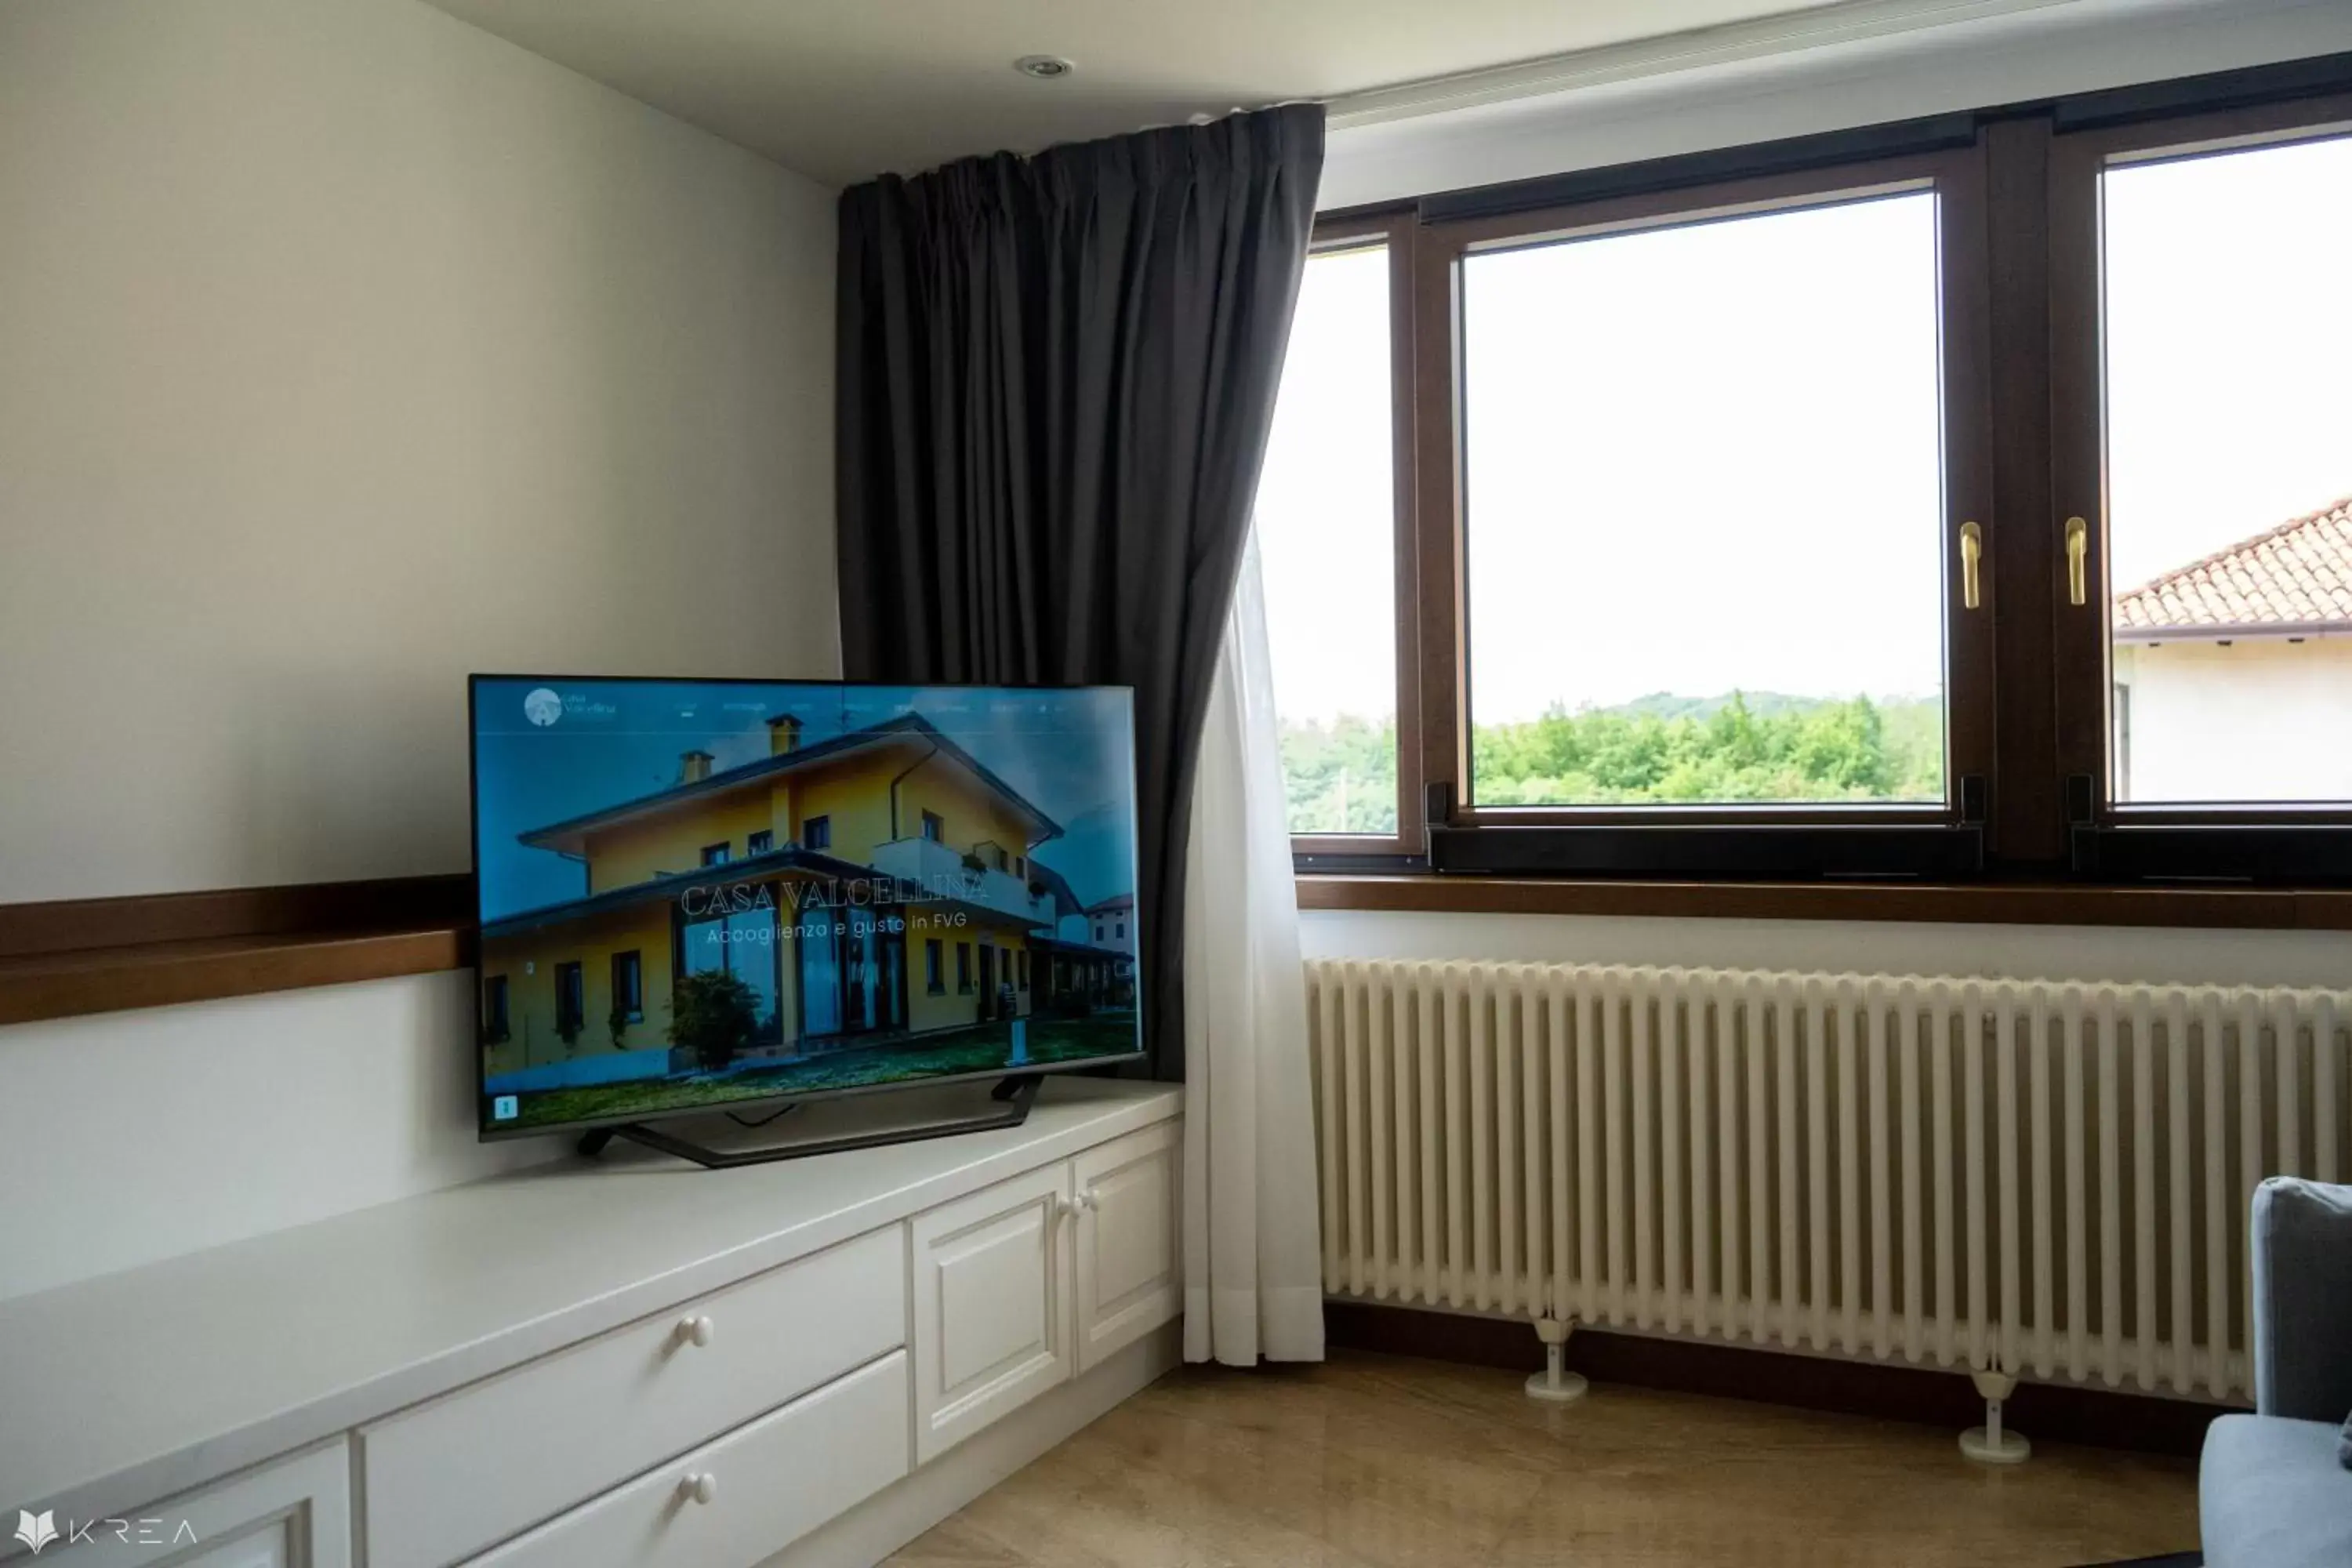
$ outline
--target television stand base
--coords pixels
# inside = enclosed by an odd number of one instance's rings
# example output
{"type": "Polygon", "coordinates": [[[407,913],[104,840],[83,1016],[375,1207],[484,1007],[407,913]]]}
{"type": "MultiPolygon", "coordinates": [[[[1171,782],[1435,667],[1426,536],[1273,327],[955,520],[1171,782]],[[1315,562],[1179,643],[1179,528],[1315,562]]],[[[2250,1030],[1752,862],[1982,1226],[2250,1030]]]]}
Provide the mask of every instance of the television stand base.
{"type": "Polygon", "coordinates": [[[744,1149],[719,1149],[677,1136],[643,1122],[592,1129],[581,1134],[577,1150],[583,1156],[596,1157],[614,1138],[622,1139],[688,1161],[708,1169],[730,1168],[1019,1126],[1024,1122],[1042,1082],[1041,1073],[1008,1075],[991,1089],[991,1099],[1003,1109],[957,1121],[919,1122],[902,1128],[887,1128],[744,1149]]]}

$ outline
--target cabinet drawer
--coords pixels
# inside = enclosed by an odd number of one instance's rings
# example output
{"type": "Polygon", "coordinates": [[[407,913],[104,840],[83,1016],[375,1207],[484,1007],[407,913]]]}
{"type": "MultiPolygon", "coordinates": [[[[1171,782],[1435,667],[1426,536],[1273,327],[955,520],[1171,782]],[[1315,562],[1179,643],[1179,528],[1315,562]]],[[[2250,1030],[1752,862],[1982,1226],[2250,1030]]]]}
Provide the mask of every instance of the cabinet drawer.
{"type": "Polygon", "coordinates": [[[341,1438],[331,1443],[100,1524],[45,1512],[41,1519],[57,1535],[38,1556],[43,1568],[63,1563],[68,1568],[347,1568],[352,1560],[348,1451],[341,1438]]]}
{"type": "Polygon", "coordinates": [[[625,1484],[475,1560],[469,1568],[749,1568],[908,1473],[908,1356],[898,1352],[625,1484]]]}
{"type": "Polygon", "coordinates": [[[906,1321],[904,1231],[895,1225],[569,1348],[365,1428],[361,1436],[369,1568],[438,1568],[509,1536],[903,1344],[906,1321]]]}

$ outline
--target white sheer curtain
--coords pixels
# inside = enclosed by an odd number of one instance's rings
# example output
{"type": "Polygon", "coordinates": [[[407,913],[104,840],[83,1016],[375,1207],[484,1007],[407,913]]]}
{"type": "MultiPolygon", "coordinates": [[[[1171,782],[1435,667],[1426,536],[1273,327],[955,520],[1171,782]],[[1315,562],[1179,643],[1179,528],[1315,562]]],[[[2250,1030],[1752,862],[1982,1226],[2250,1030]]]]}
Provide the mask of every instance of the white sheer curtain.
{"type": "Polygon", "coordinates": [[[1185,1082],[1183,1237],[1186,1359],[1249,1366],[1259,1360],[1311,1361],[1324,1357],[1318,1215],[1305,989],[1257,549],[1254,536],[1246,545],[1209,707],[1192,804],[1185,919],[1185,1082]]]}

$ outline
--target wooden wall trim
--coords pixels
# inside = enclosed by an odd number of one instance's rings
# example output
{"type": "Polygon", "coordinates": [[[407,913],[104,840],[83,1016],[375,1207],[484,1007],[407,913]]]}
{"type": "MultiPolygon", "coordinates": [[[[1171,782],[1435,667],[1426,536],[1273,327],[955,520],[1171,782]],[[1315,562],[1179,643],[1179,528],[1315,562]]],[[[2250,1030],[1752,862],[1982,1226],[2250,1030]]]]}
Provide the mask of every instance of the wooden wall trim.
{"type": "Polygon", "coordinates": [[[463,873],[384,879],[310,883],[0,905],[0,958],[156,942],[333,930],[386,929],[422,922],[456,924],[471,921],[471,878],[463,873]]]}
{"type": "Polygon", "coordinates": [[[2279,930],[2352,931],[2352,890],[2080,884],[2058,882],[1705,882],[1568,879],[1511,879],[1412,874],[1300,876],[1296,881],[1300,909],[1702,919],[1706,918],[2279,930]]]}
{"type": "MultiPolygon", "coordinates": [[[[1600,1393],[1612,1384],[1692,1393],[1942,1426],[1955,1434],[1983,1420],[1984,1407],[1968,1378],[1958,1371],[1855,1362],[1755,1347],[1608,1331],[1579,1326],[1568,1340],[1568,1367],[1592,1380],[1600,1393]]],[[[2227,1407],[2173,1398],[2021,1382],[2004,1405],[2004,1420],[2032,1438],[2191,1457],[2200,1451],[2206,1426],[2227,1407]]],[[[1525,1321],[1333,1299],[1326,1303],[1327,1342],[1333,1347],[1529,1372],[1542,1369],[1543,1349],[1525,1321]]]]}
{"type": "Polygon", "coordinates": [[[446,970],[472,963],[473,917],[470,877],[448,875],[0,905],[0,1025],[446,970]]]}

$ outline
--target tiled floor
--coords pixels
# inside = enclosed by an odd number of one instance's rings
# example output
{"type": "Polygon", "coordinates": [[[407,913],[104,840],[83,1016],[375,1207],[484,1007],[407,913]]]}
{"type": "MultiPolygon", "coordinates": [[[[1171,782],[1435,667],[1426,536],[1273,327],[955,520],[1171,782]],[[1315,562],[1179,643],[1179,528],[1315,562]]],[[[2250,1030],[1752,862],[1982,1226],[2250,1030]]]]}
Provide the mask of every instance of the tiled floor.
{"type": "Polygon", "coordinates": [[[2044,1445],[2018,1470],[1979,1469],[1960,1458],[1950,1432],[1703,1397],[1601,1386],[1582,1403],[1552,1408],[1527,1401],[1512,1373],[1347,1353],[1326,1366],[1245,1373],[1191,1369],[1163,1380],[946,1521],[890,1560],[903,1568],[1213,1568],[1229,1564],[1297,1564],[1310,1568],[1665,1564],[1995,1568],[2072,1564],[2193,1548],[2196,1539],[2194,1468],[2188,1461],[2044,1445]]]}

